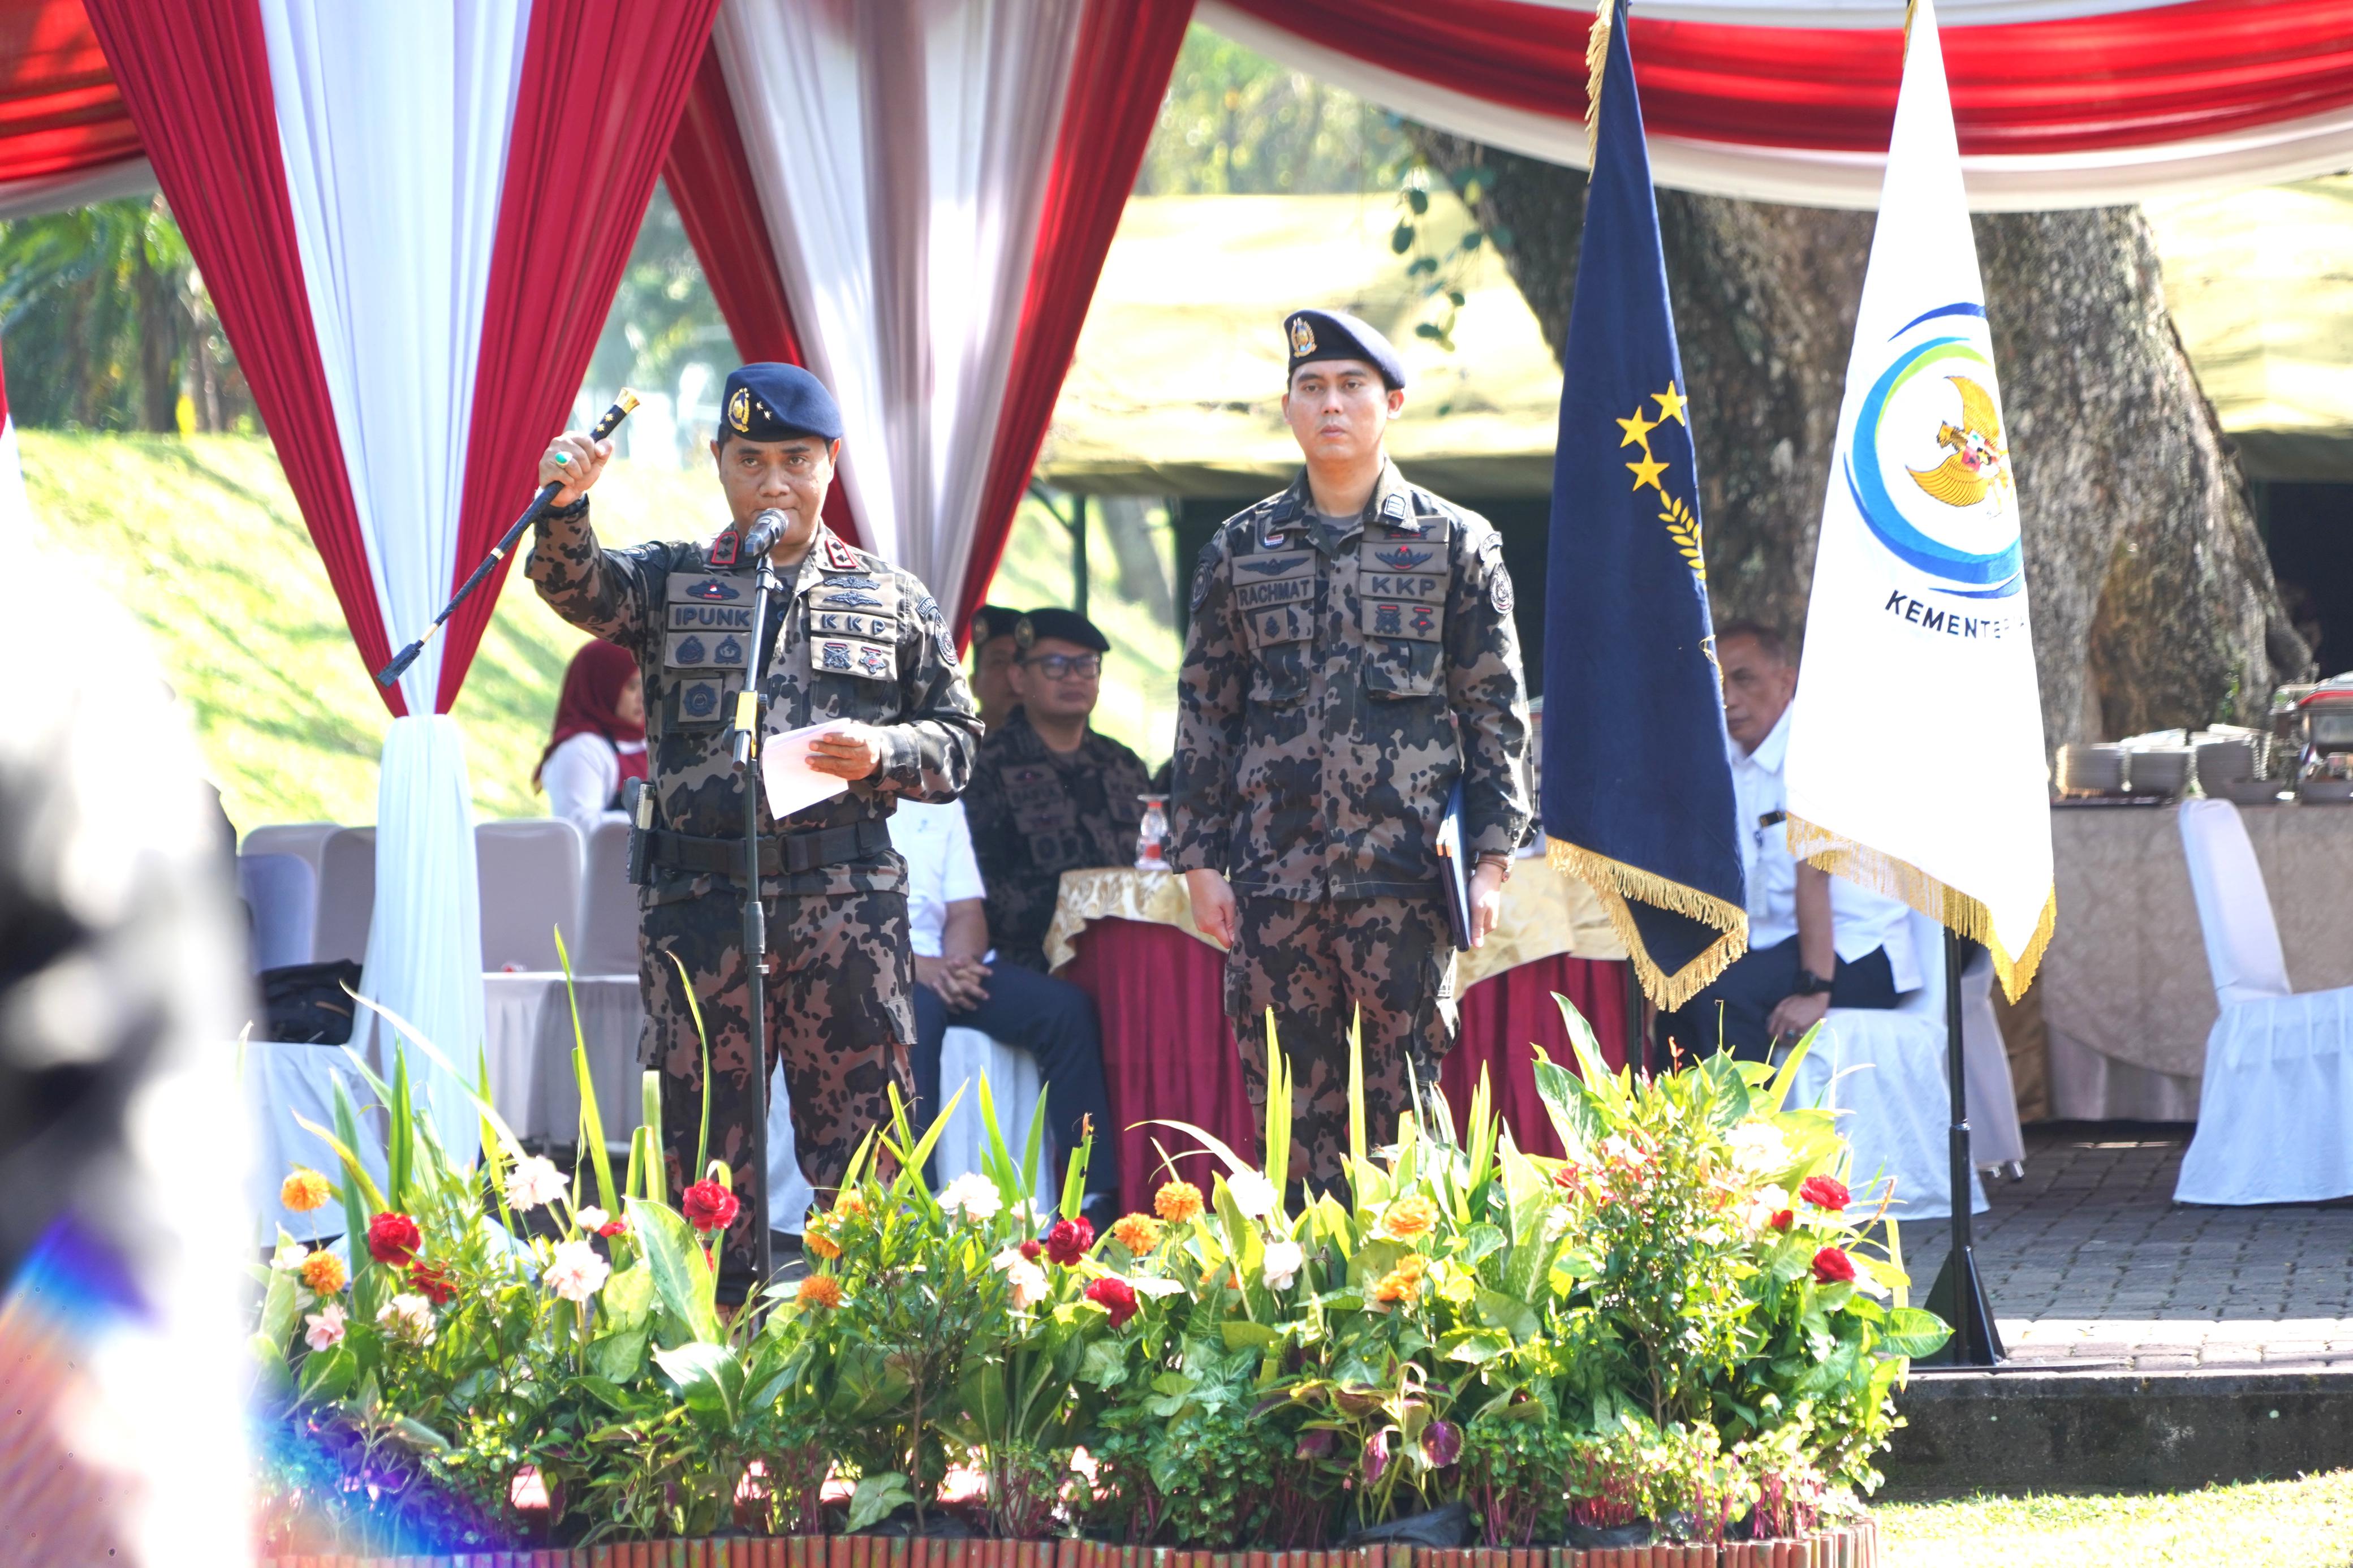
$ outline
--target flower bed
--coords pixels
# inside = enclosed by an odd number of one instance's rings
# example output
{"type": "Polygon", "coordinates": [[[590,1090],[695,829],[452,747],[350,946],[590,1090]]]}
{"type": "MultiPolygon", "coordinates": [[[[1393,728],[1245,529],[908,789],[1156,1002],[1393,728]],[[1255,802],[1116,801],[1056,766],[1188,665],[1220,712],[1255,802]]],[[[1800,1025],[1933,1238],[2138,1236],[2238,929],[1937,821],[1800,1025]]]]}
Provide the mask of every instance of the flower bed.
{"type": "MultiPolygon", "coordinates": [[[[712,1241],[736,1211],[728,1172],[713,1163],[671,1207],[649,1111],[617,1184],[586,1091],[580,1143],[592,1163],[572,1180],[516,1147],[485,1101],[482,1165],[456,1167],[409,1106],[404,1057],[376,1090],[390,1122],[384,1187],[346,1156],[339,1184],[305,1171],[287,1179],[289,1206],[342,1203],[353,1258],[280,1240],[259,1311],[264,1558],[297,1562],[543,1547],[543,1562],[788,1563],[835,1568],[1050,1568],[1102,1563],[1250,1568],[1387,1568],[1439,1553],[1439,1566],[1869,1562],[1868,1493],[1907,1358],[1942,1344],[1944,1325],[1904,1303],[1895,1247],[1866,1242],[1842,1179],[1847,1152],[1825,1112],[1783,1104],[1789,1074],[1715,1058],[1657,1080],[1609,1075],[1580,1019],[1567,1012],[1583,1077],[1540,1058],[1536,1077],[1567,1159],[1523,1154],[1477,1092],[1461,1138],[1410,1116],[1375,1151],[1356,1100],[1344,1190],[1313,1194],[1289,1182],[1288,1114],[1271,1114],[1259,1164],[1189,1128],[1226,1165],[1207,1192],[1176,1181],[1099,1237],[1079,1213],[1087,1150],[1075,1151],[1059,1194],[1031,1193],[1043,1121],[1009,1150],[981,1083],[986,1164],[934,1195],[918,1177],[938,1131],[895,1124],[861,1149],[832,1205],[810,1216],[805,1245],[815,1272],[732,1317],[716,1307],[712,1241]],[[978,1477],[976,1497],[943,1500],[950,1471],[978,1477]],[[1600,1547],[1650,1532],[1666,1544],[1600,1547]]],[[[355,1147],[356,1109],[338,1096],[339,1145],[355,1147]]],[[[1270,1104],[1290,1103],[1278,1057],[1270,1104]]]]}

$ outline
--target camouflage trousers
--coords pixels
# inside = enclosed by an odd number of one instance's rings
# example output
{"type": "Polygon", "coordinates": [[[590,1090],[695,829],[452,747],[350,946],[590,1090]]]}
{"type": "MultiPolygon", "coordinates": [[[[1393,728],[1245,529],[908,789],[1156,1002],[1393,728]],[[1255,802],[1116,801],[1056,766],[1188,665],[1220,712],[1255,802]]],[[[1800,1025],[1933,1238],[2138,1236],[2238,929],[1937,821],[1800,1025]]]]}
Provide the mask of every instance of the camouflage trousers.
{"type": "Polygon", "coordinates": [[[743,1208],[726,1234],[723,1269],[748,1278],[760,1225],[799,1217],[764,1215],[765,1174],[755,1168],[754,1130],[766,1111],[766,1085],[780,1062],[789,1097],[798,1161],[809,1184],[822,1194],[838,1185],[860,1139],[889,1118],[889,1085],[912,1103],[913,984],[905,895],[899,891],[769,897],[765,1068],[754,1079],[749,1037],[749,984],[743,954],[741,895],[731,889],[646,909],[641,915],[640,980],[647,1012],[639,1058],[662,1075],[662,1135],[671,1194],[703,1175],[692,1168],[702,1127],[702,1043],[672,954],[684,965],[709,1040],[712,1084],[707,1157],[727,1163],[743,1208]]]}
{"type": "Polygon", "coordinates": [[[1266,1010],[1273,1008],[1277,1044],[1290,1065],[1293,1093],[1292,1173],[1328,1191],[1341,1181],[1348,1146],[1349,1025],[1361,1016],[1367,1135],[1377,1146],[1393,1141],[1398,1118],[1435,1084],[1437,1061],[1453,1044],[1459,1026],[1453,989],[1455,954],[1442,900],[1429,896],[1303,900],[1243,895],[1239,900],[1236,942],[1226,965],[1226,1007],[1240,1045],[1247,1094],[1262,1118],[1267,1096],[1266,1010]]]}

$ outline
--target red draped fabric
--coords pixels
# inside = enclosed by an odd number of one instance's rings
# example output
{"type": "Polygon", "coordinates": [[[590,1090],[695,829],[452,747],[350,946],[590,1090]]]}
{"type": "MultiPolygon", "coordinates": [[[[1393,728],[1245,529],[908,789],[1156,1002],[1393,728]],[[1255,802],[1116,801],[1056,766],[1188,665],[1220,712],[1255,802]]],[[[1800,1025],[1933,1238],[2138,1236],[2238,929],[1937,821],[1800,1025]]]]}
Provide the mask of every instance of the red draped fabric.
{"type": "Polygon", "coordinates": [[[135,161],[143,155],[140,135],[118,89],[81,0],[0,0],[0,184],[83,173],[102,165],[135,161]]]}
{"type": "MultiPolygon", "coordinates": [[[[562,427],[606,320],[696,64],[704,51],[718,0],[603,0],[570,5],[542,2],[533,7],[511,130],[475,375],[453,592],[531,500],[541,444],[562,427]]],[[[437,709],[446,712],[455,701],[498,597],[509,558],[445,627],[437,709]]]]}
{"type": "MultiPolygon", "coordinates": [[[[368,671],[381,668],[390,656],[316,339],[284,174],[263,25],[256,0],[88,0],[88,12],[162,186],[205,280],[368,671]]],[[[396,717],[406,712],[401,695],[369,681],[396,717]]]]}
{"type": "Polygon", "coordinates": [[[1624,963],[1588,961],[1564,954],[1514,967],[1469,988],[1461,998],[1461,1032],[1456,1047],[1441,1064],[1440,1084],[1459,1123],[1467,1113],[1482,1067],[1486,1072],[1493,1105],[1523,1152],[1559,1156],[1563,1151],[1535,1084],[1535,1047],[1540,1046],[1551,1061],[1575,1070],[1575,1058],[1555,994],[1566,997],[1586,1018],[1612,1069],[1625,1066],[1627,996],[1624,963]]]}
{"type": "MultiPolygon", "coordinates": [[[[1963,154],[2052,154],[2159,144],[2267,125],[2353,105],[2353,26],[2343,0],[2194,0],[2186,4],[2089,16],[1984,26],[1947,25],[1942,34],[1957,128],[1963,154]]],[[[1656,20],[1636,15],[1630,26],[1646,127],[1651,134],[1759,146],[1883,153],[1892,127],[1903,50],[1900,28],[1794,28],[1656,20]]],[[[1361,60],[1476,99],[1573,121],[1585,112],[1589,7],[1487,0],[1229,0],[1253,17],[1361,60]]]]}
{"type": "MultiPolygon", "coordinates": [[[[747,360],[805,363],[803,350],[754,188],[747,156],[716,47],[706,44],[663,166],[663,177],[738,352],[747,360]]],[[[834,484],[822,510],[828,528],[851,543],[861,540],[844,485],[834,484]]]]}
{"type": "Polygon", "coordinates": [[[997,570],[1070,363],[1113,235],[1134,182],[1195,0],[1093,0],[1081,25],[1017,341],[976,528],[976,536],[952,622],[963,637],[997,570]]]}

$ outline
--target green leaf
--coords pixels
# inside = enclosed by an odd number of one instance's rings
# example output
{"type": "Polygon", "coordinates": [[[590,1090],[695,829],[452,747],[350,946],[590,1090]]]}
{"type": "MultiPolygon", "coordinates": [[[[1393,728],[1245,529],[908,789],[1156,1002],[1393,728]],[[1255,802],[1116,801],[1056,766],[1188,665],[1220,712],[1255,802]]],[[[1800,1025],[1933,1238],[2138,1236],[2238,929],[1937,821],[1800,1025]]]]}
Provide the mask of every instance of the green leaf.
{"type": "Polygon", "coordinates": [[[641,1374],[645,1363],[650,1331],[649,1325],[640,1325],[605,1335],[593,1342],[589,1351],[590,1364],[598,1376],[617,1384],[632,1382],[641,1374]]]}
{"type": "Polygon", "coordinates": [[[1227,1350],[1237,1351],[1245,1348],[1269,1348],[1280,1342],[1282,1336],[1279,1331],[1270,1325],[1241,1320],[1229,1320],[1220,1326],[1227,1350]]]}
{"type": "Polygon", "coordinates": [[[356,1358],[346,1345],[339,1343],[325,1351],[310,1353],[303,1363],[300,1383],[301,1396],[306,1401],[329,1402],[341,1398],[356,1381],[359,1370],[356,1358]]]}
{"type": "Polygon", "coordinates": [[[299,1316],[299,1280],[293,1272],[271,1268],[258,1331],[259,1338],[269,1346],[266,1360],[282,1363],[299,1316]]]}
{"type": "Polygon", "coordinates": [[[1400,221],[1393,232],[1390,241],[1393,254],[1404,255],[1413,247],[1416,231],[1415,226],[1410,221],[1400,221]]]}
{"type": "Polygon", "coordinates": [[[1920,1309],[1901,1307],[1889,1310],[1886,1322],[1880,1331],[1880,1349],[1886,1353],[1918,1358],[1934,1353],[1948,1341],[1954,1331],[1934,1314],[1920,1309]]]}
{"type": "Polygon", "coordinates": [[[652,1353],[655,1363],[679,1385],[683,1401],[691,1412],[718,1415],[726,1427],[734,1427],[742,1409],[745,1378],[741,1362],[733,1349],[720,1344],[692,1342],[652,1353]]]}
{"type": "Polygon", "coordinates": [[[1524,1343],[1535,1341],[1540,1335],[1541,1322],[1535,1310],[1525,1300],[1482,1287],[1474,1291],[1474,1309],[1482,1321],[1512,1335],[1514,1340],[1524,1343]]]}
{"type": "Polygon", "coordinates": [[[564,973],[575,1038],[572,1058],[580,1105],[579,1138],[590,1153],[597,1183],[599,1205],[609,1214],[619,1210],[598,1102],[589,1065],[572,971],[560,928],[554,933],[560,965],[564,973]]]}
{"type": "Polygon", "coordinates": [[[912,1506],[914,1500],[908,1478],[902,1473],[892,1471],[867,1476],[860,1481],[851,1498],[846,1526],[849,1533],[857,1534],[886,1518],[901,1506],[912,1506]]]}
{"type": "Polygon", "coordinates": [[[600,1308],[607,1318],[614,1323],[632,1323],[646,1315],[652,1303],[655,1287],[652,1273],[645,1266],[634,1266],[611,1274],[598,1298],[600,1308]]]}
{"type": "Polygon", "coordinates": [[[1418,216],[1426,215],[1429,209],[1429,196],[1426,191],[1418,187],[1410,187],[1406,190],[1405,195],[1411,211],[1418,216]]]}
{"type": "Polygon", "coordinates": [[[1476,1365],[1509,1352],[1513,1344],[1505,1335],[1486,1330],[1465,1330],[1445,1336],[1440,1342],[1440,1352],[1447,1360],[1476,1365]]]}
{"type": "Polygon", "coordinates": [[[393,1430],[414,1446],[436,1452],[446,1453],[451,1450],[452,1445],[434,1429],[408,1416],[395,1416],[390,1424],[393,1430]]]}
{"type": "Polygon", "coordinates": [[[700,1341],[716,1343],[724,1338],[715,1310],[715,1279],[701,1244],[681,1215],[665,1206],[633,1198],[629,1204],[632,1235],[642,1250],[657,1292],[666,1310],[700,1341]]]}

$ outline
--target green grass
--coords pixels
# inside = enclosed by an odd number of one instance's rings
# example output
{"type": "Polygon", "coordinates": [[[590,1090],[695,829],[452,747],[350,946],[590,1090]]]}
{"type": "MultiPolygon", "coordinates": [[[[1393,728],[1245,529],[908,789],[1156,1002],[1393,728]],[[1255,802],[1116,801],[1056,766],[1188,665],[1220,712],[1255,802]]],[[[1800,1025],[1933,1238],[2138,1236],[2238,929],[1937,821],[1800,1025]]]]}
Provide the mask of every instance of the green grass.
{"type": "Polygon", "coordinates": [[[2353,1470],[2342,1470],[2293,1480],[2211,1488],[2189,1493],[2147,1495],[2047,1495],[2013,1499],[1982,1497],[1936,1503],[1884,1503],[1878,1508],[1888,1568],[2142,1568],[2152,1564],[2242,1565],[2250,1568],[2345,1568],[2353,1563],[2353,1470]]]}
{"type": "MultiPolygon", "coordinates": [[[[24,430],[21,447],[37,537],[55,561],[58,580],[34,590],[69,595],[97,587],[125,604],[150,630],[167,679],[189,707],[206,763],[238,826],[316,819],[363,825],[375,820],[376,763],[388,716],[359,657],[269,441],[261,437],[121,436],[24,430]]],[[[554,616],[512,573],[454,711],[463,731],[478,816],[541,816],[545,805],[528,782],[549,727],[564,667],[586,637],[554,616]]],[[[1106,674],[1104,726],[1155,762],[1167,753],[1176,652],[1174,632],[1108,593],[1107,572],[1097,578],[1094,614],[1126,647],[1106,674]]],[[[607,542],[705,536],[722,519],[709,476],[615,463],[596,490],[598,531],[607,542]]],[[[1021,607],[1068,601],[1067,537],[1049,519],[1024,514],[999,587],[1021,607]]],[[[1110,563],[1108,546],[1095,545],[1094,560],[1110,563]]]]}

